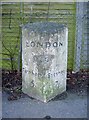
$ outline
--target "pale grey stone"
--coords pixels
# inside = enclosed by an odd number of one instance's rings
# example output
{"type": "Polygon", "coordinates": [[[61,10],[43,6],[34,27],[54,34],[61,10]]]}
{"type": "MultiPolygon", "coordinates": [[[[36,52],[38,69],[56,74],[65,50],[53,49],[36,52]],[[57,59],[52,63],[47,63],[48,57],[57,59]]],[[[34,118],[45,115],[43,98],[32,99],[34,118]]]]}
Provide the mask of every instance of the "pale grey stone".
{"type": "Polygon", "coordinates": [[[57,23],[47,22],[40,23],[40,22],[38,23],[29,23],[22,27],[22,79],[23,77],[22,88],[23,92],[29,95],[30,96],[40,100],[44,102],[46,102],[56,96],[56,95],[61,93],[65,91],[66,89],[66,80],[67,62],[67,47],[68,31],[67,27],[65,25],[61,25],[57,23]]]}

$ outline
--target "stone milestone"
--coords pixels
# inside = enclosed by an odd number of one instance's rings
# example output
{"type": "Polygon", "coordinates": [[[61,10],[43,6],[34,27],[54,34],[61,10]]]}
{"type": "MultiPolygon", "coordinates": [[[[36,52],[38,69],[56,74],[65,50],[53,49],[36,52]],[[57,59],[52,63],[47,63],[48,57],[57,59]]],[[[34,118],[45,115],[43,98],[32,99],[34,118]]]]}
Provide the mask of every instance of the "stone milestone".
{"type": "Polygon", "coordinates": [[[66,83],[67,65],[67,53],[68,35],[68,30],[66,26],[57,23],[49,22],[40,22],[36,23],[29,23],[23,26],[22,29],[22,91],[28,95],[41,101],[46,102],[53,98],[57,95],[60,94],[66,90],[66,83]]]}

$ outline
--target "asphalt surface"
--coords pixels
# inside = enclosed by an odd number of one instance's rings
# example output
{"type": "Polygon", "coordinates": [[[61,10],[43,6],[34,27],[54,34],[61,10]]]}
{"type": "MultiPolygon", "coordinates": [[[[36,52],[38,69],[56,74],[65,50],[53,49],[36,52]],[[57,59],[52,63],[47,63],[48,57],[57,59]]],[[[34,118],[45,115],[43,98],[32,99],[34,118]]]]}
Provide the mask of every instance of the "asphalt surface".
{"type": "Polygon", "coordinates": [[[3,118],[44,118],[46,116],[50,116],[52,118],[87,118],[87,96],[79,96],[75,93],[68,93],[67,97],[65,99],[59,100],[51,100],[50,102],[46,103],[44,103],[35,99],[32,99],[26,95],[23,97],[17,100],[12,101],[8,101],[7,96],[8,98],[8,94],[4,92],[3,91],[2,100],[2,114],[3,118]]]}
{"type": "Polygon", "coordinates": [[[1,120],[2,116],[2,93],[0,89],[0,120],[1,120]]]}

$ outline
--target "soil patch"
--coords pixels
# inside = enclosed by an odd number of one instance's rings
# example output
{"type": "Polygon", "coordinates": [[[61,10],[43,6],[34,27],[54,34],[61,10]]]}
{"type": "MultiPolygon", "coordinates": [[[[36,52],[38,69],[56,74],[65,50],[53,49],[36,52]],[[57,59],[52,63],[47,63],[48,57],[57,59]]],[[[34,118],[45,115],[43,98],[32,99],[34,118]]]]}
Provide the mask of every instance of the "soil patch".
{"type": "MultiPolygon", "coordinates": [[[[53,100],[65,99],[67,96],[67,92],[69,91],[73,93],[76,93],[78,95],[87,95],[87,88],[89,84],[88,83],[89,75],[89,71],[82,70],[78,72],[76,72],[76,73],[70,70],[68,70],[67,73],[67,91],[61,94],[56,96],[53,100]]],[[[24,95],[22,91],[22,72],[19,72],[15,70],[14,71],[6,70],[2,70],[2,90],[6,91],[9,95],[8,100],[15,100],[20,99],[24,95]]]]}

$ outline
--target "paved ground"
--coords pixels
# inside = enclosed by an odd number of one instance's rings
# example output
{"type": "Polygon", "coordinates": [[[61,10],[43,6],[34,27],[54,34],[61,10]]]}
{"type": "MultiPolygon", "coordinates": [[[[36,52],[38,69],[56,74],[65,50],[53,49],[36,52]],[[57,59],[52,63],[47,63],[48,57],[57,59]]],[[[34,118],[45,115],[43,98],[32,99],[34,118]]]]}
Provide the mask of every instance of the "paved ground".
{"type": "Polygon", "coordinates": [[[4,91],[3,96],[3,101],[2,108],[3,108],[2,112],[3,118],[42,118],[46,116],[51,116],[53,118],[86,118],[87,116],[87,97],[85,96],[78,96],[77,94],[71,93],[68,92],[68,95],[66,99],[58,100],[51,101],[47,103],[43,103],[34,99],[33,100],[27,96],[24,96],[23,98],[13,101],[8,101],[7,96],[8,98],[8,93],[7,95],[4,91]]]}
{"type": "Polygon", "coordinates": [[[2,116],[2,93],[0,89],[0,120],[1,120],[2,116]]]}

